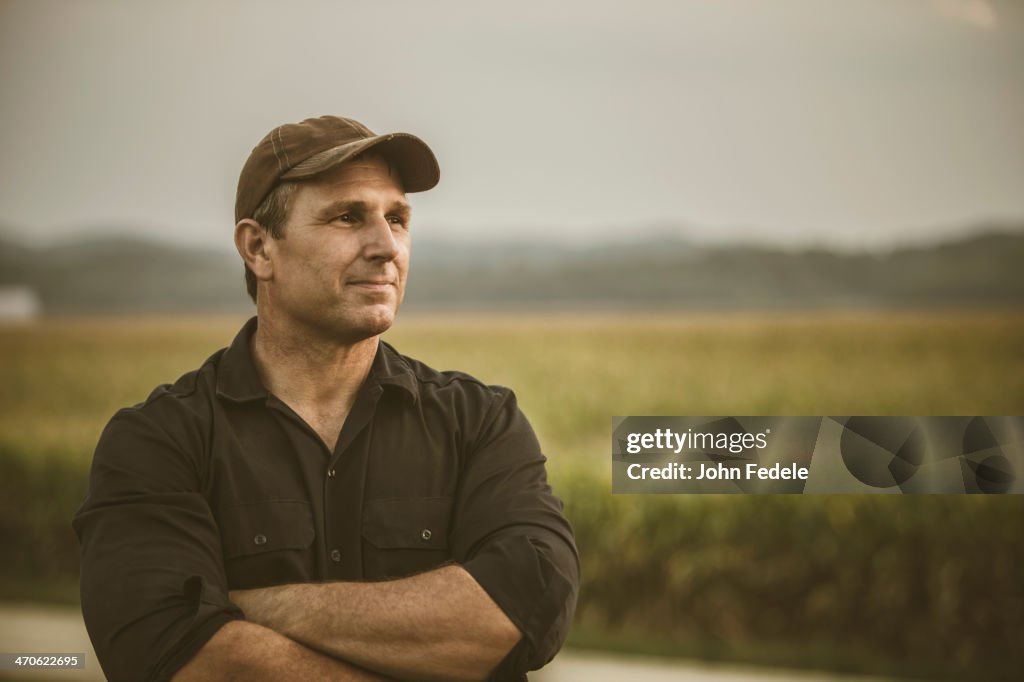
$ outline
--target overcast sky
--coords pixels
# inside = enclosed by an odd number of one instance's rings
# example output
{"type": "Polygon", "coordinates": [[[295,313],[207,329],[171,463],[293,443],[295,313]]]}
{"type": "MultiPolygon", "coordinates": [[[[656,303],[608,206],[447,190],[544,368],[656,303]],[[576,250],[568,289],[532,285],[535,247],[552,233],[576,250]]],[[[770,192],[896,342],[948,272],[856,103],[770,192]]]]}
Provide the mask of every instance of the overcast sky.
{"type": "Polygon", "coordinates": [[[113,229],[207,245],[229,245],[235,184],[248,151],[274,125],[325,113],[353,116],[378,132],[402,130],[419,135],[433,147],[442,165],[442,183],[432,192],[413,196],[415,234],[451,237],[549,239],[578,243],[672,225],[702,237],[863,246],[926,239],[978,221],[1024,219],[1024,4],[1015,0],[771,0],[518,2],[113,2],[27,0],[0,3],[0,226],[44,240],[113,229]]]}

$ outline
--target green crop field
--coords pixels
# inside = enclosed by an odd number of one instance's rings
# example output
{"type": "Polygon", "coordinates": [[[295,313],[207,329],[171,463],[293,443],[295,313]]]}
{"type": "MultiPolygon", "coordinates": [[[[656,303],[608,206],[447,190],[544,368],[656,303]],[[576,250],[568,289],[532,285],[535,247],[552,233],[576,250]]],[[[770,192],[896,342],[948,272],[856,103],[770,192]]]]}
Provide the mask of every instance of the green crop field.
{"type": "MultiPolygon", "coordinates": [[[[550,458],[553,483],[576,530],[584,577],[571,642],[585,646],[760,663],[964,680],[1011,679],[1024,667],[1024,587],[1018,576],[1024,561],[1024,496],[612,496],[609,491],[611,417],[615,415],[1021,415],[1024,409],[1024,312],[953,312],[665,314],[543,314],[403,316],[386,338],[400,350],[440,369],[458,369],[515,389],[550,458]]],[[[78,549],[68,521],[84,496],[92,449],[105,422],[119,407],[142,401],[160,383],[170,382],[231,341],[243,318],[154,318],[52,319],[31,325],[0,327],[0,471],[0,597],[75,601],[78,549]]]]}
{"type": "MultiPolygon", "coordinates": [[[[668,313],[660,314],[459,315],[402,317],[386,337],[401,351],[440,369],[462,369],[485,381],[513,387],[554,462],[582,458],[596,462],[608,462],[610,416],[634,414],[667,415],[979,414],[1022,414],[1024,406],[1024,314],[910,313],[859,314],[813,313],[693,315],[668,313]]],[[[113,318],[47,321],[36,325],[0,328],[0,441],[19,453],[58,452],[74,458],[88,457],[103,425],[118,407],[141,402],[157,384],[171,382],[232,340],[242,318],[113,318]]]]}

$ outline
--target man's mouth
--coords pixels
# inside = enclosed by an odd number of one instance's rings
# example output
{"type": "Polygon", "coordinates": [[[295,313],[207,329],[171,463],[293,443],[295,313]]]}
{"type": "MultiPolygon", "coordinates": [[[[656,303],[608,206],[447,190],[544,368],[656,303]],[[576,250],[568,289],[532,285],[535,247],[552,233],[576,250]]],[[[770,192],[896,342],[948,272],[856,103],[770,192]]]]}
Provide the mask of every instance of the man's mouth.
{"type": "Polygon", "coordinates": [[[394,286],[394,282],[391,280],[365,279],[363,280],[351,280],[349,283],[350,285],[371,290],[385,290],[394,286]]]}

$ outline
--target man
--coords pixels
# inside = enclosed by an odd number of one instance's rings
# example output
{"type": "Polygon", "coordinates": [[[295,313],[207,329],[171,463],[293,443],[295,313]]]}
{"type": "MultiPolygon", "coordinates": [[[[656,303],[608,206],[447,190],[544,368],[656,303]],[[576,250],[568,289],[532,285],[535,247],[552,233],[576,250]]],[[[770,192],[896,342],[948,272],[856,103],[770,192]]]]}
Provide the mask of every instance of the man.
{"type": "Polygon", "coordinates": [[[410,250],[408,193],[431,189],[440,178],[436,159],[424,142],[408,134],[377,135],[349,118],[324,117],[277,127],[256,146],[241,173],[236,200],[235,241],[258,312],[229,346],[172,385],[160,386],[145,403],[118,412],[105,429],[94,456],[88,497],[72,522],[82,544],[82,604],[86,626],[109,680],[241,680],[520,679],[552,658],[565,639],[575,605],[580,570],[571,529],[548,485],[538,442],[508,389],[487,386],[460,372],[436,372],[378,340],[391,325],[404,295],[410,250]]]}

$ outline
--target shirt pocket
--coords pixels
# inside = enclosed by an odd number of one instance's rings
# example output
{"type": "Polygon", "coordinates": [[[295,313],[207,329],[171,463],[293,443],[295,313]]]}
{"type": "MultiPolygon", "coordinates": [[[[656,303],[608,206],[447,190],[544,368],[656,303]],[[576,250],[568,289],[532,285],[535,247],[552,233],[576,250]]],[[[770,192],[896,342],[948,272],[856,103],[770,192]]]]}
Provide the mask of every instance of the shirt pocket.
{"type": "Polygon", "coordinates": [[[451,498],[429,497],[373,500],[364,503],[362,530],[363,542],[363,574],[365,579],[377,579],[406,576],[435,568],[451,561],[448,539],[453,502],[451,498]]]}
{"type": "Polygon", "coordinates": [[[310,503],[299,500],[277,500],[237,505],[227,508],[220,517],[221,533],[229,586],[233,589],[245,589],[294,582],[304,582],[313,579],[313,544],[315,532],[310,503]]]}

